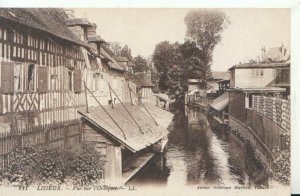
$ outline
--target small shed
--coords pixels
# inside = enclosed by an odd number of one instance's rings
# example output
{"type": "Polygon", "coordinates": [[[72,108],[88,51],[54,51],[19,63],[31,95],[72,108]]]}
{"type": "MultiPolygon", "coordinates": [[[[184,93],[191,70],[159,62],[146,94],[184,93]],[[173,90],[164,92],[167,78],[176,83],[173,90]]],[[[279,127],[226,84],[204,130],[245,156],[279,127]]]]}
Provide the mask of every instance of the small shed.
{"type": "Polygon", "coordinates": [[[168,133],[167,129],[158,124],[154,118],[146,114],[139,106],[128,103],[116,104],[113,109],[110,105],[99,107],[89,107],[88,113],[85,109],[78,110],[83,119],[84,140],[89,141],[95,144],[101,154],[107,161],[105,171],[105,180],[106,184],[122,184],[129,180],[134,174],[154,156],[155,152],[163,150],[161,149],[157,150],[158,147],[161,147],[168,133]]]}

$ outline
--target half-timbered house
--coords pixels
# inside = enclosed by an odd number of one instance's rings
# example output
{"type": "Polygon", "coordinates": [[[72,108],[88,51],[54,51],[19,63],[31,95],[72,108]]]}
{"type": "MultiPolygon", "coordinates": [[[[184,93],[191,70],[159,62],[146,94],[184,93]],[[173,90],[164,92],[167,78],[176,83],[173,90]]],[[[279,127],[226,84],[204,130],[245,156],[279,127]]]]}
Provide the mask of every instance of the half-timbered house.
{"type": "Polygon", "coordinates": [[[6,154],[18,144],[27,145],[33,145],[45,143],[60,147],[65,147],[73,145],[81,140],[79,116],[77,110],[85,105],[85,97],[81,87],[82,71],[86,65],[83,51],[87,50],[88,46],[69,30],[65,24],[65,13],[60,9],[7,9],[0,9],[0,73],[1,77],[0,84],[0,121],[2,138],[8,136],[15,139],[9,140],[3,140],[0,154],[4,156],[6,154]]]}

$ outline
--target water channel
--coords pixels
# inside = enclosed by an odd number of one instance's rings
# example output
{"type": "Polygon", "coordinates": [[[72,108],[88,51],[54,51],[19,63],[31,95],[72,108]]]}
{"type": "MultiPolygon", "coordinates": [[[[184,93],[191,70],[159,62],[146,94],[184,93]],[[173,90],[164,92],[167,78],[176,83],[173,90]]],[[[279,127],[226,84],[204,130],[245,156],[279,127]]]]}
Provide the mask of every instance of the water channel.
{"type": "Polygon", "coordinates": [[[166,152],[162,155],[156,157],[128,183],[140,186],[167,186],[204,185],[222,185],[231,186],[242,185],[252,187],[258,185],[266,185],[268,180],[267,173],[259,160],[255,158],[253,150],[249,149],[238,137],[230,133],[226,133],[216,130],[212,130],[208,118],[206,114],[198,110],[193,109],[181,106],[174,109],[175,116],[170,126],[168,138],[169,140],[166,152]]]}

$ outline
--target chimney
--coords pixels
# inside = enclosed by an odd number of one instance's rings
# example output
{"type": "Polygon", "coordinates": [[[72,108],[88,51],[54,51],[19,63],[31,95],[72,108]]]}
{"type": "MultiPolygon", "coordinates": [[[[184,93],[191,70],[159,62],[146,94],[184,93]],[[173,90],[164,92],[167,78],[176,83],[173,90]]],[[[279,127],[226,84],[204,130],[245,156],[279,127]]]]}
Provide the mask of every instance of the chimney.
{"type": "Polygon", "coordinates": [[[87,37],[95,37],[96,36],[96,32],[97,26],[95,23],[93,23],[91,28],[90,26],[87,30],[87,37]]]}
{"type": "Polygon", "coordinates": [[[264,46],[262,46],[261,51],[262,52],[261,55],[261,61],[263,62],[264,61],[266,57],[265,58],[266,52],[266,50],[264,46]]]}
{"type": "Polygon", "coordinates": [[[283,42],[280,48],[280,52],[283,53],[284,53],[284,45],[283,42]]]}
{"type": "Polygon", "coordinates": [[[74,9],[68,8],[66,9],[64,9],[64,10],[68,17],[68,19],[74,19],[74,9]]]}
{"type": "Polygon", "coordinates": [[[257,63],[258,63],[262,62],[260,60],[260,56],[257,56],[257,63]]]}

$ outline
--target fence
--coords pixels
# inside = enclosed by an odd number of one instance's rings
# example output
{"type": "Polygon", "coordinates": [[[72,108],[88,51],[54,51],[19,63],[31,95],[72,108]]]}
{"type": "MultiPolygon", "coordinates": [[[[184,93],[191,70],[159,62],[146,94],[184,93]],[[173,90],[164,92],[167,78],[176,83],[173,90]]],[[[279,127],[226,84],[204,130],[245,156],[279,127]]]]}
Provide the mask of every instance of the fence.
{"type": "Polygon", "coordinates": [[[271,119],[265,116],[261,115],[257,112],[249,109],[247,109],[247,124],[257,136],[270,150],[276,146],[280,148],[281,149],[287,149],[289,148],[289,144],[287,141],[289,136],[288,136],[283,133],[287,132],[280,126],[271,119]]]}
{"type": "Polygon", "coordinates": [[[19,132],[0,132],[0,167],[4,167],[9,164],[8,161],[8,157],[10,152],[17,147],[22,148],[26,146],[33,146],[41,144],[49,145],[50,147],[67,148],[79,143],[82,141],[82,134],[80,128],[80,120],[73,120],[63,124],[59,124],[49,127],[36,127],[25,131],[19,132]]]}
{"type": "Polygon", "coordinates": [[[284,130],[289,131],[290,129],[290,99],[287,99],[289,100],[279,98],[262,96],[253,95],[252,98],[252,109],[257,112],[270,119],[277,124],[283,128],[284,130]]]}

